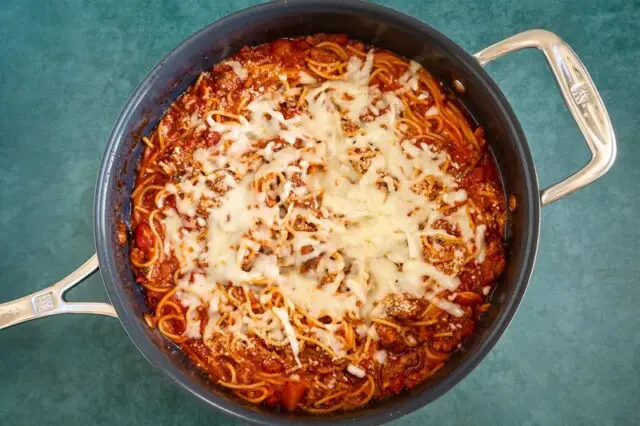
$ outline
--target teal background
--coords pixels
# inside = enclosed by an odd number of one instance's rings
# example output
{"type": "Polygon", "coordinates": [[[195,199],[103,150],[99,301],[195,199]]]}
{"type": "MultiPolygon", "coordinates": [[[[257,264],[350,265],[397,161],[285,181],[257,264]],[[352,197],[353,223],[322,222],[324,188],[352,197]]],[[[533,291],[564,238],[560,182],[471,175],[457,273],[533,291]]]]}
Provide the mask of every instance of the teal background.
{"type": "MultiPolygon", "coordinates": [[[[639,1],[465,0],[450,1],[402,0],[388,5],[431,24],[471,53],[522,30],[539,27],[551,30],[567,40],[588,67],[609,110],[618,137],[619,157],[611,172],[595,184],[544,209],[537,265],[525,298],[510,328],[483,363],[452,391],[429,406],[392,424],[397,425],[558,425],[640,424],[640,282],[638,210],[640,193],[640,132],[638,72],[640,65],[640,5],[639,1]]],[[[47,286],[72,270],[93,254],[92,211],[94,185],[107,136],[127,98],[148,71],[181,40],[208,23],[250,4],[245,1],[158,1],[4,0],[0,6],[0,301],[8,301],[47,286]]],[[[0,331],[0,424],[5,425],[230,425],[235,424],[178,390],[142,358],[116,319],[88,316],[58,316],[0,331]]],[[[516,111],[531,144],[542,187],[577,170],[588,159],[587,150],[558,93],[541,55],[533,50],[506,56],[488,67],[516,111]]],[[[99,276],[93,276],[70,295],[73,300],[107,300],[99,276]]]]}

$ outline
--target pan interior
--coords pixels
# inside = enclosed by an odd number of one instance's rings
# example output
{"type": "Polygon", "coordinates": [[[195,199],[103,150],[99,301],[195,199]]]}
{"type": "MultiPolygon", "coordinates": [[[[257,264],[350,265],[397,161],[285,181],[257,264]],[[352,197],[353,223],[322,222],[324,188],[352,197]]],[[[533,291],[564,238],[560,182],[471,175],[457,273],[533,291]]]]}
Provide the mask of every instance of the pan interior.
{"type": "Polygon", "coordinates": [[[501,92],[473,58],[435,30],[416,20],[379,6],[358,3],[325,1],[309,1],[296,3],[274,3],[260,6],[238,13],[213,24],[194,35],[164,59],[140,85],[123,111],[111,135],[98,181],[96,201],[96,241],[104,280],[110,297],[128,334],[149,361],[194,395],[225,412],[252,423],[273,424],[285,420],[307,423],[317,422],[318,417],[278,413],[257,407],[219,389],[192,365],[178,348],[145,325],[141,315],[148,310],[142,294],[136,283],[129,263],[129,246],[119,247],[116,238],[118,221],[130,222],[130,196],[135,178],[135,168],[142,151],[141,136],[149,133],[155,127],[167,108],[201,73],[246,45],[254,45],[277,39],[321,32],[342,33],[371,45],[389,50],[420,63],[450,88],[454,79],[462,82],[466,90],[457,97],[472,119],[483,127],[500,171],[505,193],[516,197],[519,207],[509,220],[507,269],[492,297],[493,308],[488,312],[473,336],[436,376],[408,392],[355,411],[322,417],[326,422],[372,424],[385,422],[421,407],[440,396],[467,375],[487,353],[507,327],[524,292],[534,260],[538,234],[539,208],[538,187],[532,160],[522,130],[501,92]]]}

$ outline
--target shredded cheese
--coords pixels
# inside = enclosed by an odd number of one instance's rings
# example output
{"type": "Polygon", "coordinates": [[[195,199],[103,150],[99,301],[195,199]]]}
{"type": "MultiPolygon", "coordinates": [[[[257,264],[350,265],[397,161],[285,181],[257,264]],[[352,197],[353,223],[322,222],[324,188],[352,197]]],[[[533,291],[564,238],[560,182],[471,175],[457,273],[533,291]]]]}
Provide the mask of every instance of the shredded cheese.
{"type": "Polygon", "coordinates": [[[284,309],[275,307],[272,310],[280,320],[290,344],[295,358],[298,365],[301,365],[300,361],[298,357],[299,351],[299,347],[295,332],[289,320],[288,312],[284,309]]]}
{"type": "Polygon", "coordinates": [[[242,80],[246,79],[248,75],[248,72],[238,61],[230,60],[225,62],[228,64],[232,69],[235,74],[242,80]]]}
{"type": "MultiPolygon", "coordinates": [[[[180,263],[179,298],[187,308],[187,337],[200,336],[197,306],[208,306],[209,318],[203,338],[210,338],[214,333],[228,331],[245,342],[252,333],[277,342],[287,341],[298,364],[300,346],[289,315],[299,309],[316,320],[328,316],[337,328],[347,315],[364,321],[356,334],[378,340],[378,336],[370,321],[374,315],[384,314],[385,302],[392,293],[423,297],[456,317],[465,314],[458,304],[437,297],[443,290],[455,291],[460,283],[454,271],[446,271],[424,259],[425,238],[461,239],[461,248],[475,254],[477,263],[484,261],[484,225],[474,227],[465,205],[444,215],[442,206],[455,206],[467,200],[467,193],[458,187],[457,179],[443,171],[443,164],[453,162],[449,155],[404,137],[398,124],[405,107],[397,94],[417,88],[420,65],[414,62],[400,79],[400,92],[381,92],[379,88],[368,86],[374,57],[371,51],[364,60],[354,56],[349,61],[344,79],[321,82],[301,71],[297,78],[304,88],[305,111],[287,119],[279,109],[286,95],[283,91],[263,92],[246,106],[247,116],[217,121],[215,111],[205,117],[207,127],[221,135],[221,142],[212,148],[198,148],[193,154],[195,167],[164,189],[175,198],[175,208],[163,207],[164,255],[174,254],[180,263]],[[258,291],[265,284],[276,286],[286,301],[283,307],[273,307],[262,314],[242,315],[232,310],[221,285],[241,286],[245,291],[258,291]],[[420,192],[423,185],[437,185],[444,194],[435,200],[420,192]],[[358,128],[347,136],[342,123],[346,120],[358,128]],[[449,223],[454,234],[435,226],[439,221],[449,223]],[[225,327],[217,324],[223,314],[229,317],[225,327]],[[368,163],[358,157],[369,152],[368,163]]],[[[329,325],[310,328],[311,335],[341,358],[347,355],[343,343],[329,325]]],[[[247,79],[247,70],[235,60],[226,62],[240,79],[247,79]]],[[[346,370],[355,377],[364,377],[365,371],[351,363],[346,370]]],[[[387,352],[377,351],[375,361],[384,364],[387,352]]],[[[263,294],[259,301],[271,300],[263,294]]],[[[427,116],[438,112],[430,108],[427,116]]]]}
{"type": "Polygon", "coordinates": [[[388,355],[386,350],[377,350],[374,354],[374,359],[377,363],[382,364],[384,364],[386,360],[388,355]]]}
{"type": "Polygon", "coordinates": [[[359,378],[364,378],[367,372],[360,367],[352,364],[349,364],[347,368],[347,372],[359,378]]]}

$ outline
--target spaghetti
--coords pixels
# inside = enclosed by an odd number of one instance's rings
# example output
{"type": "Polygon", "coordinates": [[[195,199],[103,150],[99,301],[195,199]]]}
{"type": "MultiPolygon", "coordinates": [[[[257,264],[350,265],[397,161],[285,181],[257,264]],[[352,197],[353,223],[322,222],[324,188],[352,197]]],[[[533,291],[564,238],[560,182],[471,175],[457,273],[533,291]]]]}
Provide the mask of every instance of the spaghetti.
{"type": "Polygon", "coordinates": [[[320,414],[356,408],[414,386],[435,374],[473,331],[480,314],[489,309],[488,296],[504,267],[503,230],[506,216],[503,193],[481,129],[472,125],[438,82],[419,64],[339,35],[321,34],[246,48],[202,74],[192,86],[172,104],[153,132],[141,140],[145,145],[132,198],[132,264],[151,310],[144,321],[175,343],[217,383],[249,402],[320,414]]]}

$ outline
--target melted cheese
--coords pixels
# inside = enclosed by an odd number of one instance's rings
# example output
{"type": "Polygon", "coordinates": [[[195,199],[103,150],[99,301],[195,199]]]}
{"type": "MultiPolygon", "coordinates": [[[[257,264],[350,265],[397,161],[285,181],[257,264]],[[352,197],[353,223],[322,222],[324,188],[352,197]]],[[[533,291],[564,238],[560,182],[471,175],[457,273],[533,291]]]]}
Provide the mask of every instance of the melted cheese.
{"type": "MultiPolygon", "coordinates": [[[[314,327],[308,332],[341,358],[347,355],[342,342],[334,334],[347,314],[365,321],[358,333],[377,340],[376,328],[368,324],[373,316],[384,315],[387,296],[394,293],[426,298],[454,316],[465,314],[458,304],[437,297],[443,290],[455,291],[460,283],[455,274],[445,272],[423,258],[423,236],[454,237],[433,225],[440,219],[449,222],[469,250],[475,250],[478,263],[484,260],[484,225],[474,227],[464,204],[448,215],[441,214],[442,205],[455,206],[466,201],[467,193],[459,188],[456,179],[441,168],[452,159],[444,151],[435,152],[427,145],[404,139],[396,128],[405,108],[395,92],[383,92],[368,84],[374,58],[371,51],[364,60],[351,57],[344,79],[319,82],[302,71],[297,78],[306,88],[306,111],[287,119],[279,109],[286,95],[282,90],[261,94],[247,106],[248,113],[236,121],[215,119],[219,113],[211,112],[205,119],[210,129],[221,134],[221,142],[212,148],[199,148],[192,153],[195,167],[177,182],[166,185],[166,192],[175,196],[175,209],[163,207],[164,254],[177,256],[183,276],[178,283],[180,301],[187,307],[187,336],[200,336],[200,322],[196,313],[197,306],[208,306],[209,318],[203,336],[206,340],[218,332],[227,332],[246,342],[251,333],[280,342],[286,339],[297,362],[300,347],[289,315],[297,309],[316,319],[329,316],[333,322],[324,329],[314,327]],[[254,283],[276,285],[286,301],[284,307],[273,307],[260,315],[243,313],[231,306],[220,286],[231,283],[253,293],[264,304],[271,296],[260,295],[254,283]],[[415,190],[424,181],[437,182],[444,192],[441,199],[432,200],[415,190]],[[352,164],[355,150],[374,152],[363,175],[352,164]],[[353,136],[345,135],[342,124],[345,119],[360,128],[353,136]],[[231,316],[230,324],[221,329],[216,322],[225,312],[231,316]],[[226,191],[218,194],[211,185],[222,176],[226,191]],[[291,202],[313,196],[322,201],[317,205],[291,202]],[[373,114],[373,118],[361,119],[366,114],[373,114]],[[319,167],[311,174],[311,165],[319,167]],[[297,231],[300,222],[306,225],[297,231]]],[[[419,65],[413,62],[401,80],[402,90],[417,90],[419,65]]],[[[240,79],[245,79],[247,71],[236,61],[226,61],[240,79]]],[[[352,364],[346,370],[360,378],[366,373],[352,364]]],[[[379,353],[375,360],[383,364],[387,354],[379,353]]]]}
{"type": "Polygon", "coordinates": [[[293,353],[298,365],[301,365],[300,361],[298,357],[299,351],[299,347],[295,332],[289,320],[288,312],[284,309],[275,307],[271,309],[281,322],[287,337],[290,343],[293,353]]]}
{"type": "Polygon", "coordinates": [[[334,351],[338,359],[343,358],[346,354],[343,343],[337,338],[333,332],[323,329],[317,327],[313,327],[311,331],[315,334],[319,341],[334,351]]]}
{"type": "Polygon", "coordinates": [[[374,354],[374,359],[377,363],[382,364],[384,364],[386,361],[388,354],[386,350],[377,350],[374,354]]]}
{"type": "Polygon", "coordinates": [[[248,75],[248,73],[246,69],[237,61],[231,60],[225,62],[226,64],[230,66],[235,74],[242,80],[246,79],[248,75]]]}
{"type": "Polygon", "coordinates": [[[349,364],[347,368],[347,372],[359,378],[364,378],[366,374],[366,371],[360,367],[353,364],[349,364]]]}

